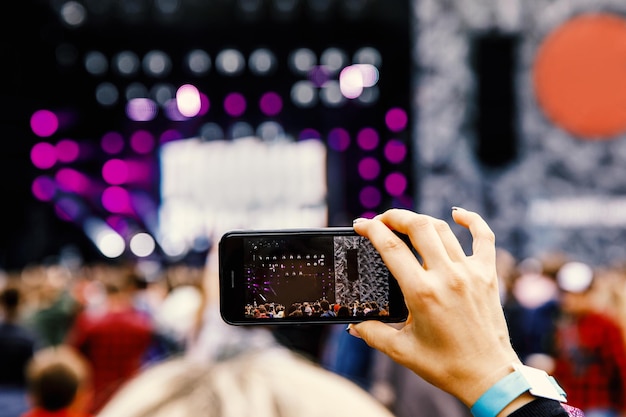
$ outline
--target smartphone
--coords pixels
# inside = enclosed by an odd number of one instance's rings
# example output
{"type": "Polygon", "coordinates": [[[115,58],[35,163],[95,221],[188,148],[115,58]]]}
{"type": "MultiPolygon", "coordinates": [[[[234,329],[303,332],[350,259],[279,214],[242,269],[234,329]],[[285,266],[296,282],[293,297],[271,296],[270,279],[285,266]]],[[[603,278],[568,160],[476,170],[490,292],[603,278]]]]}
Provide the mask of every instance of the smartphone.
{"type": "Polygon", "coordinates": [[[368,239],[359,235],[350,227],[330,227],[314,229],[252,230],[237,230],[224,233],[219,243],[220,311],[224,321],[232,325],[340,323],[349,323],[373,319],[385,322],[403,322],[408,315],[404,299],[397,282],[384,263],[380,255],[368,239]]]}

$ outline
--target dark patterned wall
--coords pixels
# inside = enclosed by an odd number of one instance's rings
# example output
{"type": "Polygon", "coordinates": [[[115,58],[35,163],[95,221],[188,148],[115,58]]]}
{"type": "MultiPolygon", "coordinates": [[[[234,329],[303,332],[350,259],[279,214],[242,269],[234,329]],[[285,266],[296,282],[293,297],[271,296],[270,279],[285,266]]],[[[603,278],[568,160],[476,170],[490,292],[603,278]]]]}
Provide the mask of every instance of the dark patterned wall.
{"type": "MultiPolygon", "coordinates": [[[[575,19],[607,14],[626,26],[626,3],[618,1],[557,0],[513,1],[450,1],[416,0],[414,4],[416,45],[414,52],[416,165],[418,211],[450,219],[450,206],[458,205],[480,212],[490,223],[496,234],[498,243],[520,257],[539,255],[545,251],[563,250],[575,257],[596,264],[626,260],[626,164],[625,114],[616,105],[619,101],[619,83],[598,96],[596,84],[612,70],[626,76],[625,69],[615,68],[610,58],[599,57],[600,69],[567,62],[557,56],[550,65],[565,64],[559,69],[565,88],[558,97],[568,97],[563,108],[554,107],[535,84],[536,59],[547,50],[545,45],[575,19]],[[568,87],[566,76],[573,72],[583,77],[568,87]],[[596,126],[590,111],[601,109],[596,126]],[[575,95],[584,87],[591,91],[575,95]],[[511,119],[499,123],[508,113],[511,119]]],[[[578,54],[583,56],[626,36],[618,26],[604,42],[591,39],[579,42],[578,54]]],[[[549,87],[559,87],[551,80],[549,87]]]]}

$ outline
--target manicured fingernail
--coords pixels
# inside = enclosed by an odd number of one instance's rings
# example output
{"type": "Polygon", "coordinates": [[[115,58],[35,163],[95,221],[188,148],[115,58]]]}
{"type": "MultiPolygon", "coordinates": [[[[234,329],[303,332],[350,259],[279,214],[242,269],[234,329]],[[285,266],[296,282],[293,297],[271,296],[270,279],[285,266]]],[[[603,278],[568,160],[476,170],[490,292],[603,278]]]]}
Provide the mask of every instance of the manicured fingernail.
{"type": "Polygon", "coordinates": [[[358,332],[353,326],[352,324],[348,324],[348,325],[345,330],[346,330],[346,332],[352,336],[359,338],[361,338],[358,332]]]}
{"type": "Polygon", "coordinates": [[[357,218],[353,220],[353,224],[359,223],[364,221],[368,219],[365,218],[357,218]]]}

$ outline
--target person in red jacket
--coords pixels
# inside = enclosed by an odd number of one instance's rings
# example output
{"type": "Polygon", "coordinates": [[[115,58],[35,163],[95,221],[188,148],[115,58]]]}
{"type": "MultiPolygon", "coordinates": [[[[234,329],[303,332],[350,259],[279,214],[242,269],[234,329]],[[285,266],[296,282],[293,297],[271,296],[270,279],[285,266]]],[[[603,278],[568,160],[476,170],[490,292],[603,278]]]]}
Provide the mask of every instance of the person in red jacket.
{"type": "Polygon", "coordinates": [[[93,371],[94,398],[90,412],[97,413],[118,389],[125,382],[139,371],[151,346],[155,332],[151,319],[144,313],[137,310],[133,303],[135,274],[132,268],[114,266],[105,269],[106,273],[100,277],[106,290],[106,300],[102,311],[85,310],[77,318],[67,337],[67,343],[81,352],[89,361],[93,371]]]}
{"type": "Polygon", "coordinates": [[[594,271],[592,267],[582,262],[569,262],[562,266],[558,272],[557,279],[561,292],[560,301],[560,315],[557,321],[555,344],[555,362],[553,374],[559,381],[568,394],[570,404],[582,409],[587,417],[614,417],[626,415],[626,350],[621,328],[613,317],[596,310],[591,296],[594,280],[594,271]]]}

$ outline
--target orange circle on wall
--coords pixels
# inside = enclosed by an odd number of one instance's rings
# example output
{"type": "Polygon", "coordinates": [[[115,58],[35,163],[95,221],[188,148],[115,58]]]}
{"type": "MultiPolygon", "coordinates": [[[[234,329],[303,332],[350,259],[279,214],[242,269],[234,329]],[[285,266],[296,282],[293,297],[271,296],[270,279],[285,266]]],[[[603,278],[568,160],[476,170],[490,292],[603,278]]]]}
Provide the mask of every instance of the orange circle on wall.
{"type": "Polygon", "coordinates": [[[606,13],[581,15],[568,21],[549,34],[542,43],[536,56],[533,71],[533,82],[539,104],[550,119],[569,132],[587,139],[608,139],[626,131],[626,20],[618,16],[606,13]]]}

